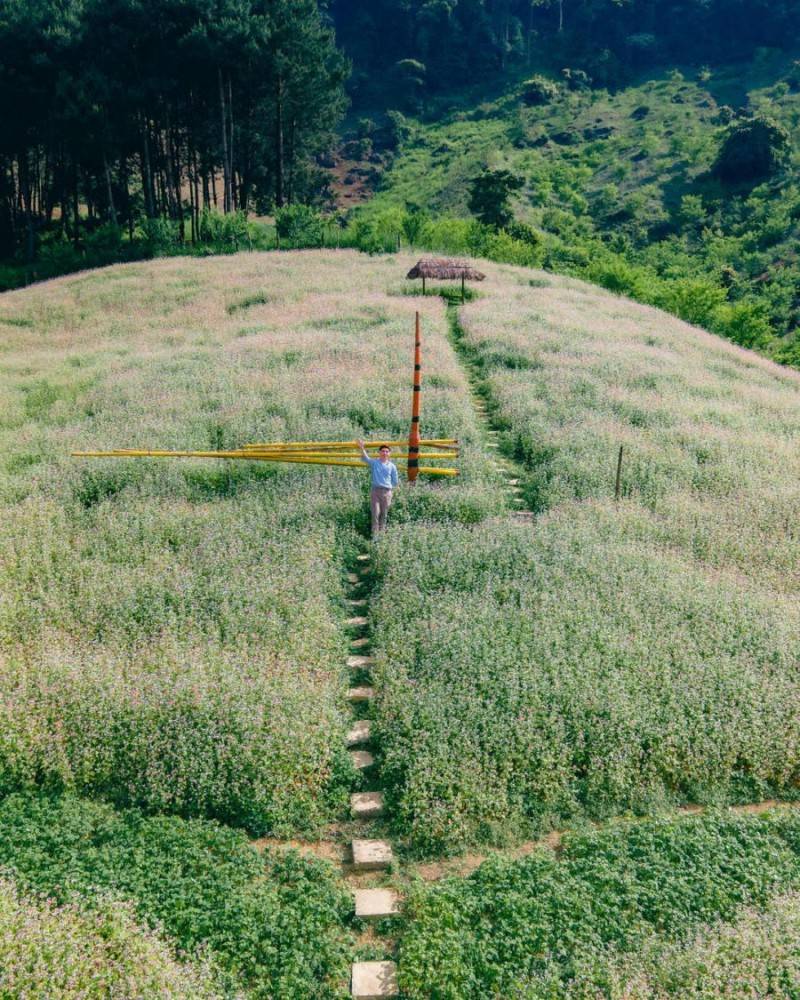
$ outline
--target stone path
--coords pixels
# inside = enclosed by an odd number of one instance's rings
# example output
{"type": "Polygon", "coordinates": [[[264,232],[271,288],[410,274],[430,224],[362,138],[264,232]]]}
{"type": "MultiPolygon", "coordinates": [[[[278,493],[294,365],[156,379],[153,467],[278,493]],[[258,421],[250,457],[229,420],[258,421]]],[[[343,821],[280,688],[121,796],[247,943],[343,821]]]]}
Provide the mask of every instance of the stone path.
{"type": "MultiPolygon", "coordinates": [[[[384,796],[376,769],[370,713],[370,706],[376,695],[371,676],[374,659],[370,653],[369,620],[369,601],[363,592],[369,588],[370,576],[369,555],[365,552],[356,557],[360,566],[346,576],[352,593],[347,602],[353,613],[346,623],[351,632],[351,652],[346,664],[354,675],[348,697],[356,712],[360,712],[346,738],[354,766],[364,777],[366,788],[351,795],[351,816],[364,834],[352,838],[350,874],[360,881],[353,891],[356,921],[378,925],[377,931],[385,930],[385,923],[400,912],[402,901],[398,892],[385,882],[395,862],[391,843],[379,836],[379,823],[385,812],[384,796]],[[363,885],[364,872],[370,881],[363,885]]],[[[502,454],[501,430],[492,417],[489,389],[459,327],[456,307],[448,306],[448,313],[453,347],[468,376],[470,396],[485,445],[491,452],[493,468],[504,481],[510,517],[522,523],[531,523],[535,516],[527,507],[523,482],[524,469],[502,454]]],[[[391,957],[391,944],[386,942],[386,958],[379,961],[357,961],[352,964],[351,993],[354,1000],[378,1000],[399,995],[396,966],[391,957]]],[[[370,939],[373,945],[382,940],[379,933],[370,939]]]]}
{"type": "MultiPolygon", "coordinates": [[[[361,595],[370,583],[369,555],[365,552],[357,556],[358,572],[347,573],[347,582],[354,595],[348,599],[348,606],[359,611],[345,622],[351,634],[350,647],[353,652],[347,659],[347,666],[352,673],[352,683],[347,696],[355,713],[359,713],[346,737],[354,767],[363,777],[365,789],[351,794],[351,815],[360,833],[351,840],[349,875],[358,884],[353,887],[354,913],[357,921],[374,926],[397,915],[402,904],[398,893],[385,883],[395,860],[391,843],[380,837],[376,824],[384,815],[385,805],[372,749],[373,733],[369,716],[376,693],[371,676],[374,659],[370,654],[368,599],[361,595]]],[[[377,1000],[398,996],[396,965],[390,958],[391,946],[387,941],[385,947],[387,958],[379,961],[356,961],[351,966],[351,996],[357,1000],[377,1000]]],[[[371,939],[373,944],[382,940],[379,935],[371,939]]]]}

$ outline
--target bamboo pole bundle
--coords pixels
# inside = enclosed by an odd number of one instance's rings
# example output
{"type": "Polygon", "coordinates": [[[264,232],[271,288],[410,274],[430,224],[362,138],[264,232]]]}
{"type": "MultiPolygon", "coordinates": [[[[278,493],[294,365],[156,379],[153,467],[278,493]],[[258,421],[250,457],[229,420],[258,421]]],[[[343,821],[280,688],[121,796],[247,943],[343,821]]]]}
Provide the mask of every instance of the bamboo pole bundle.
{"type": "MultiPolygon", "coordinates": [[[[356,441],[310,441],[308,442],[268,442],[244,444],[243,449],[277,450],[324,450],[345,448],[354,450],[358,450],[358,445],[356,441]]],[[[458,438],[432,438],[430,439],[420,439],[420,444],[427,447],[442,448],[458,448],[459,444],[458,438]]],[[[365,442],[366,450],[377,449],[384,445],[392,447],[408,447],[407,439],[401,440],[390,440],[385,438],[365,442]]]]}
{"type": "MultiPolygon", "coordinates": [[[[173,451],[156,449],[116,449],[107,451],[78,451],[71,453],[74,458],[201,458],[238,459],[293,464],[327,465],[345,467],[364,467],[360,458],[347,458],[324,453],[291,453],[283,454],[242,449],[224,451],[188,450],[173,451]]],[[[431,467],[420,468],[420,472],[435,476],[458,476],[458,469],[431,467]]],[[[444,456],[440,453],[434,453],[431,457],[438,459],[444,456]]]]}

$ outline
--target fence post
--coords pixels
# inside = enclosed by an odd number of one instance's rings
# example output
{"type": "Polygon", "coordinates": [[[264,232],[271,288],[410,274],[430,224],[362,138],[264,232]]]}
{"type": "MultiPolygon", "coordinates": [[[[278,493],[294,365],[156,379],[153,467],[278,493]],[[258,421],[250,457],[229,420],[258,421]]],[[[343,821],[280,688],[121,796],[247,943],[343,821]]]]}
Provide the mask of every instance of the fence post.
{"type": "Polygon", "coordinates": [[[616,473],[615,492],[615,501],[619,502],[621,493],[621,474],[623,454],[623,447],[621,444],[619,448],[616,473]]]}

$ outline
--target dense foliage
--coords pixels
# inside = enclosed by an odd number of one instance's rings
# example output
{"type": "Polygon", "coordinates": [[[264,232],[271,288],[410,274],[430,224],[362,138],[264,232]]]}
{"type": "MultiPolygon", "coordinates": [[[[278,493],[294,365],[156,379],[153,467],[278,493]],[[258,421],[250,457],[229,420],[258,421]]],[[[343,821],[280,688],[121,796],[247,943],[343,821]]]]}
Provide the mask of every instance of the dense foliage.
{"type": "MultiPolygon", "coordinates": [[[[242,834],[210,823],[163,817],[148,818],[134,810],[117,812],[110,807],[70,797],[54,798],[12,795],[0,802],[0,864],[26,892],[43,893],[63,905],[79,899],[91,904],[99,893],[128,901],[139,920],[164,929],[176,948],[197,956],[207,955],[224,971],[230,989],[245,990],[248,997],[318,1000],[343,996],[349,942],[344,926],[352,901],[331,865],[290,851],[257,853],[242,834]]],[[[99,933],[106,922],[113,929],[116,917],[101,910],[97,917],[85,917],[89,932],[96,920],[99,933]]],[[[26,935],[16,945],[17,961],[21,963],[36,943],[26,935]]],[[[58,913],[69,915],[70,910],[44,911],[48,926],[56,922],[58,913]]],[[[123,949],[119,960],[129,964],[135,957],[123,949]]],[[[62,933],[68,940],[73,933],[67,924],[62,933]]],[[[130,934],[120,917],[121,933],[130,934]]],[[[72,960],[81,967],[80,952],[72,960]]]]}
{"type": "Polygon", "coordinates": [[[401,234],[420,247],[542,267],[586,278],[613,291],[663,308],[743,345],[765,351],[783,362],[797,363],[800,307],[795,265],[799,212],[794,170],[800,114],[796,63],[776,50],[761,50],[750,63],[705,70],[694,77],[677,71],[652,75],[617,91],[577,88],[552,78],[558,95],[546,101],[530,99],[536,77],[481,103],[468,100],[424,122],[405,118],[408,133],[383,175],[375,199],[358,212],[375,227],[401,234]],[[535,231],[537,244],[515,238],[513,225],[492,233],[469,217],[474,180],[487,169],[501,177],[507,171],[524,182],[511,203],[512,216],[535,231]]]}
{"type": "Polygon", "coordinates": [[[762,0],[671,0],[667,3],[642,0],[621,4],[612,0],[400,0],[374,0],[366,5],[355,0],[333,0],[332,7],[338,36],[356,64],[352,84],[357,100],[388,100],[394,108],[412,106],[426,96],[465,83],[474,84],[518,66],[542,63],[557,71],[571,66],[601,86],[618,84],[643,69],[676,62],[718,63],[748,56],[758,46],[782,46],[794,38],[793,27],[799,11],[795,0],[767,4],[762,0]],[[411,92],[403,88],[403,62],[415,60],[420,87],[411,92]]]}
{"type": "MultiPolygon", "coordinates": [[[[795,890],[772,897],[763,910],[755,907],[744,908],[731,923],[716,923],[703,927],[686,941],[666,943],[655,934],[653,939],[642,944],[635,955],[590,957],[584,969],[578,968],[574,979],[563,989],[564,1000],[599,1000],[599,995],[614,1000],[671,1000],[740,1000],[744,997],[771,997],[793,1000],[800,988],[800,892],[795,890]]],[[[523,984],[515,991],[516,1000],[538,1000],[542,992],[535,981],[523,984]]]]}
{"type": "Polygon", "coordinates": [[[556,998],[688,997],[794,996],[797,982],[797,891],[800,886],[800,819],[794,810],[761,817],[712,816],[617,824],[603,830],[568,836],[559,856],[542,849],[519,861],[493,857],[467,879],[447,879],[431,887],[420,885],[411,891],[404,913],[399,959],[403,992],[412,1000],[463,1000],[506,997],[533,1000],[556,998]],[[789,937],[770,941],[770,932],[783,930],[789,937]],[[766,981],[772,988],[762,993],[757,988],[766,981]],[[735,920],[731,929],[716,924],[735,920]],[[741,984],[742,992],[732,992],[733,983],[741,984]],[[763,916],[751,908],[768,908],[763,916]]]}
{"type": "Polygon", "coordinates": [[[311,158],[327,147],[344,107],[343,83],[348,69],[316,0],[232,0],[176,2],[169,0],[69,0],[65,2],[11,0],[0,10],[0,86],[6,111],[0,141],[0,254],[7,255],[20,246],[31,261],[41,233],[48,253],[69,256],[68,240],[77,248],[100,223],[107,224],[106,240],[120,242],[122,228],[133,238],[137,226],[145,244],[166,217],[177,221],[181,238],[202,239],[202,210],[217,205],[225,212],[312,198],[323,185],[311,158]]]}
{"type": "Polygon", "coordinates": [[[55,906],[49,900],[27,899],[20,896],[12,882],[0,879],[0,997],[9,998],[46,997],[50,1000],[105,1000],[113,996],[123,996],[128,1000],[150,1000],[155,996],[167,1000],[214,1000],[222,995],[215,987],[212,977],[199,970],[177,962],[165,943],[154,934],[138,928],[125,904],[95,902],[91,911],[84,911],[74,904],[55,906]]]}

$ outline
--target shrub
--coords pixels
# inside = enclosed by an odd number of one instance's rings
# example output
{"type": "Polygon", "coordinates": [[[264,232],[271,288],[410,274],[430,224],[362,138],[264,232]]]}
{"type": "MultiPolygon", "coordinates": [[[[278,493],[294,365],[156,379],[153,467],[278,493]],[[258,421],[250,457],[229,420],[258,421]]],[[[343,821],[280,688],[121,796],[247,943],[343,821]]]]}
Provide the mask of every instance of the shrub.
{"type": "Polygon", "coordinates": [[[767,350],[775,339],[770,322],[763,304],[756,302],[739,302],[719,310],[714,325],[727,337],[735,343],[747,348],[758,350],[767,350]]]}
{"type": "Polygon", "coordinates": [[[349,942],[343,926],[353,904],[330,863],[304,858],[294,852],[268,851],[260,856],[242,834],[211,823],[164,817],[147,818],[135,810],[116,812],[110,807],[71,797],[55,798],[13,795],[0,802],[0,862],[28,892],[45,894],[63,905],[76,898],[92,902],[98,890],[130,902],[139,920],[165,929],[179,949],[195,955],[207,954],[227,973],[233,984],[255,998],[284,997],[288,1000],[320,1000],[343,996],[349,942]]]}
{"type": "Polygon", "coordinates": [[[660,294],[657,303],[687,322],[700,326],[713,327],[718,310],[725,301],[727,296],[726,290],[706,279],[680,279],[667,282],[660,294]]]}
{"type": "Polygon", "coordinates": [[[214,210],[205,210],[200,214],[199,223],[199,238],[201,242],[214,245],[219,252],[234,252],[243,247],[248,245],[248,225],[246,213],[240,211],[224,214],[214,210]]]}
{"type": "Polygon", "coordinates": [[[783,167],[789,157],[791,146],[789,133],[784,127],[769,117],[759,115],[740,120],[730,126],[724,138],[713,167],[713,173],[725,182],[733,183],[757,181],[770,176],[783,167]]]}
{"type": "Polygon", "coordinates": [[[309,206],[301,204],[293,204],[280,208],[276,213],[276,229],[278,236],[293,248],[319,247],[322,243],[323,237],[323,220],[319,213],[309,206]]]}
{"type": "Polygon", "coordinates": [[[147,256],[156,257],[173,252],[178,245],[179,237],[177,226],[170,220],[161,217],[144,219],[140,226],[142,242],[147,256]]]}
{"type": "Polygon", "coordinates": [[[523,82],[521,89],[521,96],[524,103],[533,106],[539,106],[549,104],[557,98],[559,93],[559,88],[557,84],[539,74],[523,82]]]}

